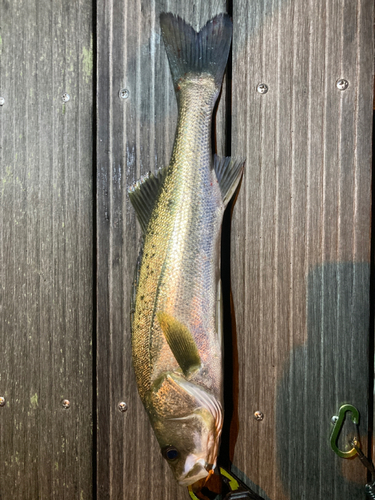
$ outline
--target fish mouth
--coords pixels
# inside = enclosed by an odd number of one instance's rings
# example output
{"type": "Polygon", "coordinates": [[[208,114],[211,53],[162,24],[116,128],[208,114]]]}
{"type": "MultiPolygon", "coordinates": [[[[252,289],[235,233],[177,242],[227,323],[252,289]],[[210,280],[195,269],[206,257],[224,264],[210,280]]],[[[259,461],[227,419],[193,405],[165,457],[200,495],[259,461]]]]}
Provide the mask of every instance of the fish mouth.
{"type": "Polygon", "coordinates": [[[209,474],[209,470],[213,467],[207,463],[204,459],[199,459],[195,464],[185,476],[178,481],[181,486],[188,486],[208,476],[209,474]]]}

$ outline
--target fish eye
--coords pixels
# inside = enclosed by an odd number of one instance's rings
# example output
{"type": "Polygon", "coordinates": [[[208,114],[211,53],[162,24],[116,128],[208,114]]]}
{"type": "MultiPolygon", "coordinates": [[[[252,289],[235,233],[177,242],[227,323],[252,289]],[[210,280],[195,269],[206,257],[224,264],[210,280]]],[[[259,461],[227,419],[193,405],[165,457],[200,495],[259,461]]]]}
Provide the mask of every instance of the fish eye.
{"type": "Polygon", "coordinates": [[[162,454],[165,459],[169,461],[173,461],[177,459],[179,457],[179,453],[177,449],[173,446],[167,446],[162,450],[162,454]]]}

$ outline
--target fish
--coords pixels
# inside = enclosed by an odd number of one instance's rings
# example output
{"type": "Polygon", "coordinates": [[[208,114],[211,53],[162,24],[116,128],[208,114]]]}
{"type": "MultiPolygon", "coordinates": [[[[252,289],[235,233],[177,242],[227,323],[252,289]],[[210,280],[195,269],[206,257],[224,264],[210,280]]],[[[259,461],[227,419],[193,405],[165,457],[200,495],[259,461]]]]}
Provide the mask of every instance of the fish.
{"type": "Polygon", "coordinates": [[[238,187],[244,168],[244,159],[221,158],[212,154],[211,137],[213,110],[220,92],[232,38],[232,20],[224,13],[215,16],[198,33],[181,18],[171,13],[161,13],[160,18],[161,32],[168,59],[178,106],[178,120],[170,163],[155,173],[146,174],[129,188],[129,196],[142,230],[144,240],[135,271],[132,310],[132,357],[138,391],[164,458],[168,463],[177,482],[183,486],[188,486],[212,474],[216,466],[223,423],[222,322],[222,307],[220,269],[221,226],[225,208],[238,187]]]}

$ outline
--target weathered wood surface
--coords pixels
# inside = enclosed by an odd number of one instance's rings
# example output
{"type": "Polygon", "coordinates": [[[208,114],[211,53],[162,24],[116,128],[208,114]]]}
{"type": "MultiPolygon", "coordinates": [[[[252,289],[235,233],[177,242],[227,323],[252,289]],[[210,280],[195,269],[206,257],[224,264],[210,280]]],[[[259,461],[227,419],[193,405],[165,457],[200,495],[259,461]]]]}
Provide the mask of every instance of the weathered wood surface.
{"type": "MultiPolygon", "coordinates": [[[[232,155],[247,157],[246,172],[233,213],[231,270],[234,310],[233,328],[234,404],[230,449],[234,470],[265,497],[273,499],[362,498],[366,476],[358,461],[344,461],[333,454],[328,443],[332,417],[344,401],[356,405],[361,412],[362,445],[366,448],[367,419],[370,231],[372,46],[371,7],[369,0],[314,2],[272,0],[261,2],[233,2],[234,31],[232,89],[232,155]],[[336,87],[337,78],[347,78],[350,87],[342,93],[336,87]],[[256,86],[264,81],[270,89],[264,96],[256,92],[256,86]],[[253,419],[255,409],[266,415],[261,423],[253,419]]],[[[126,2],[110,1],[98,9],[98,253],[98,463],[97,474],[98,498],[187,498],[187,492],[176,486],[159,450],[136,391],[132,366],[129,318],[130,289],[139,245],[140,231],[126,193],[127,186],[146,172],[163,166],[168,162],[174,136],[177,111],[166,58],[160,36],[158,13],[164,10],[178,13],[197,27],[223,6],[206,2],[126,2]],[[116,409],[122,399],[129,404],[125,415],[116,409]],[[119,89],[128,89],[129,99],[118,98],[119,89]]],[[[221,154],[225,153],[223,128],[229,121],[222,103],[219,107],[218,147],[221,154]]]]}
{"type": "Polygon", "coordinates": [[[92,329],[92,247],[93,243],[92,190],[92,6],[90,1],[0,0],[0,95],[6,99],[0,110],[0,240],[1,299],[0,330],[0,395],[6,398],[6,406],[0,409],[0,498],[16,500],[57,499],[92,499],[92,365],[91,345],[92,329]],[[71,408],[65,411],[60,403],[64,397],[70,400],[71,408]],[[60,98],[67,91],[71,98],[65,106],[60,98]]]}
{"type": "MultiPolygon", "coordinates": [[[[98,386],[98,453],[97,478],[98,498],[140,498],[169,499],[186,498],[187,492],[175,483],[167,465],[164,461],[137,392],[131,358],[130,295],[141,233],[127,194],[127,187],[143,174],[164,166],[169,162],[177,119],[177,107],[165,51],[161,39],[158,17],[161,11],[171,11],[181,15],[196,27],[223,9],[224,3],[198,2],[192,7],[192,2],[144,2],[115,0],[103,3],[98,10],[98,141],[97,204],[98,278],[97,370],[98,386]],[[118,411],[118,403],[123,400],[129,405],[125,414],[118,411]],[[120,89],[128,89],[129,99],[119,99],[120,89]]],[[[218,112],[218,130],[223,131],[223,105],[218,112]]],[[[223,134],[219,132],[218,143],[223,147],[223,134]]]]}
{"type": "MultiPolygon", "coordinates": [[[[233,2],[234,38],[232,83],[223,90],[217,115],[217,152],[247,157],[246,171],[233,212],[230,267],[233,298],[233,361],[226,359],[227,367],[233,366],[233,411],[230,442],[223,443],[238,474],[269,500],[363,499],[364,470],[357,460],[344,461],[335,456],[328,445],[331,418],[344,401],[356,405],[361,413],[360,435],[365,449],[367,429],[371,153],[371,115],[373,62],[372,7],[370,0],[275,0],[233,2]],[[349,80],[349,88],[342,93],[335,87],[338,77],[349,80]],[[255,91],[261,81],[270,87],[264,96],[255,91]],[[265,413],[262,423],[252,419],[255,409],[265,413]]],[[[0,394],[8,402],[0,411],[0,499],[92,498],[92,284],[92,251],[94,228],[92,217],[92,1],[0,0],[0,95],[6,99],[0,110],[0,267],[1,271],[0,394]],[[61,408],[63,397],[72,401],[69,411],[61,408]],[[68,92],[72,99],[63,106],[61,93],[68,92]]],[[[97,396],[97,467],[96,474],[97,499],[185,499],[188,492],[176,485],[162,458],[136,390],[132,366],[129,318],[130,292],[141,232],[127,196],[127,186],[146,172],[163,166],[169,161],[178,113],[157,17],[162,10],[178,13],[197,28],[226,6],[224,1],[199,2],[112,0],[97,3],[97,245],[97,396]],[[124,400],[130,409],[121,414],[116,407],[124,400]],[[118,91],[127,88],[129,99],[119,99],[118,91]]],[[[228,283],[228,243],[224,243],[224,273],[228,283]]],[[[228,236],[228,216],[223,235],[228,236]]]]}
{"type": "MultiPolygon", "coordinates": [[[[325,3],[296,1],[234,2],[232,154],[247,157],[246,173],[234,211],[232,234],[232,281],[236,327],[234,332],[239,369],[234,381],[234,410],[231,451],[239,428],[233,458],[234,469],[268,499],[315,498],[362,498],[365,473],[357,461],[344,462],[333,454],[328,443],[332,417],[344,401],[354,403],[361,412],[362,444],[366,447],[367,418],[369,293],[370,169],[372,45],[370,1],[355,2],[332,0],[325,3]],[[337,78],[347,78],[350,87],[342,93],[336,87],[337,78]],[[270,91],[264,95],[256,93],[256,85],[266,82],[270,91]],[[254,410],[261,410],[266,417],[260,423],[253,419],[254,410]]],[[[174,134],[176,106],[156,15],[163,10],[171,10],[201,25],[214,11],[201,13],[200,4],[110,2],[98,12],[99,32],[99,102],[98,241],[99,245],[98,404],[98,484],[99,498],[185,498],[187,494],[175,486],[167,467],[160,458],[158,448],[137,395],[131,363],[129,319],[130,289],[140,236],[125,188],[143,173],[164,165],[168,161],[174,134]],[[116,411],[117,403],[123,399],[130,405],[126,415],[116,411]],[[129,89],[129,98],[122,102],[117,96],[121,87],[129,89]]]]}
{"type": "MultiPolygon", "coordinates": [[[[232,278],[238,350],[238,435],[233,460],[234,465],[269,499],[363,499],[366,473],[358,460],[344,460],[335,456],[329,447],[330,420],[344,402],[353,403],[361,413],[360,433],[363,447],[367,445],[369,294],[370,249],[372,83],[373,67],[372,2],[366,0],[292,1],[288,0],[255,2],[234,1],[232,154],[247,156],[247,164],[244,179],[234,210],[232,229],[232,278]],[[337,90],[336,82],[340,77],[349,81],[346,91],[337,90]],[[267,94],[257,94],[256,87],[262,81],[270,87],[267,94]],[[265,413],[262,423],[252,419],[256,409],[265,413]]],[[[345,437],[353,430],[345,429],[345,437]]]]}

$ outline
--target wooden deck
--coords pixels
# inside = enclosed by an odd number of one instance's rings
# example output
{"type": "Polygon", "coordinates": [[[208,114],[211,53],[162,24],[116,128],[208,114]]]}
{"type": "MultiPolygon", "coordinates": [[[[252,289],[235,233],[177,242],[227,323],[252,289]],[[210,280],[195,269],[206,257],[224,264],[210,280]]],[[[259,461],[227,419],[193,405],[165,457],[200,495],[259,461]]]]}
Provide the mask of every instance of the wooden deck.
{"type": "MultiPolygon", "coordinates": [[[[343,403],[352,403],[360,412],[359,434],[366,452],[373,426],[373,286],[371,282],[371,208],[373,52],[373,3],[369,0],[292,0],[174,1],[0,0],[0,104],[0,394],[7,402],[0,410],[0,500],[119,500],[188,500],[187,490],[176,485],[162,457],[136,390],[132,366],[129,318],[131,285],[140,242],[140,231],[126,188],[143,174],[168,164],[177,120],[177,107],[158,20],[161,11],[177,13],[197,29],[218,12],[229,10],[234,24],[232,51],[216,115],[216,146],[218,154],[246,157],[246,168],[238,196],[226,214],[223,232],[223,272],[226,338],[226,421],[222,446],[223,460],[232,462],[233,471],[266,500],[363,500],[366,472],[358,459],[343,460],[330,449],[331,418],[343,403]],[[349,82],[346,91],[336,87],[339,79],[349,82]],[[256,90],[259,83],[267,84],[268,92],[261,94],[256,90]],[[117,410],[121,400],[128,404],[127,412],[117,410]],[[254,411],[263,412],[263,421],[254,420],[254,411]],[[62,400],[70,400],[70,409],[63,409],[62,400]]],[[[355,431],[348,418],[339,443],[343,449],[355,431]]]]}

